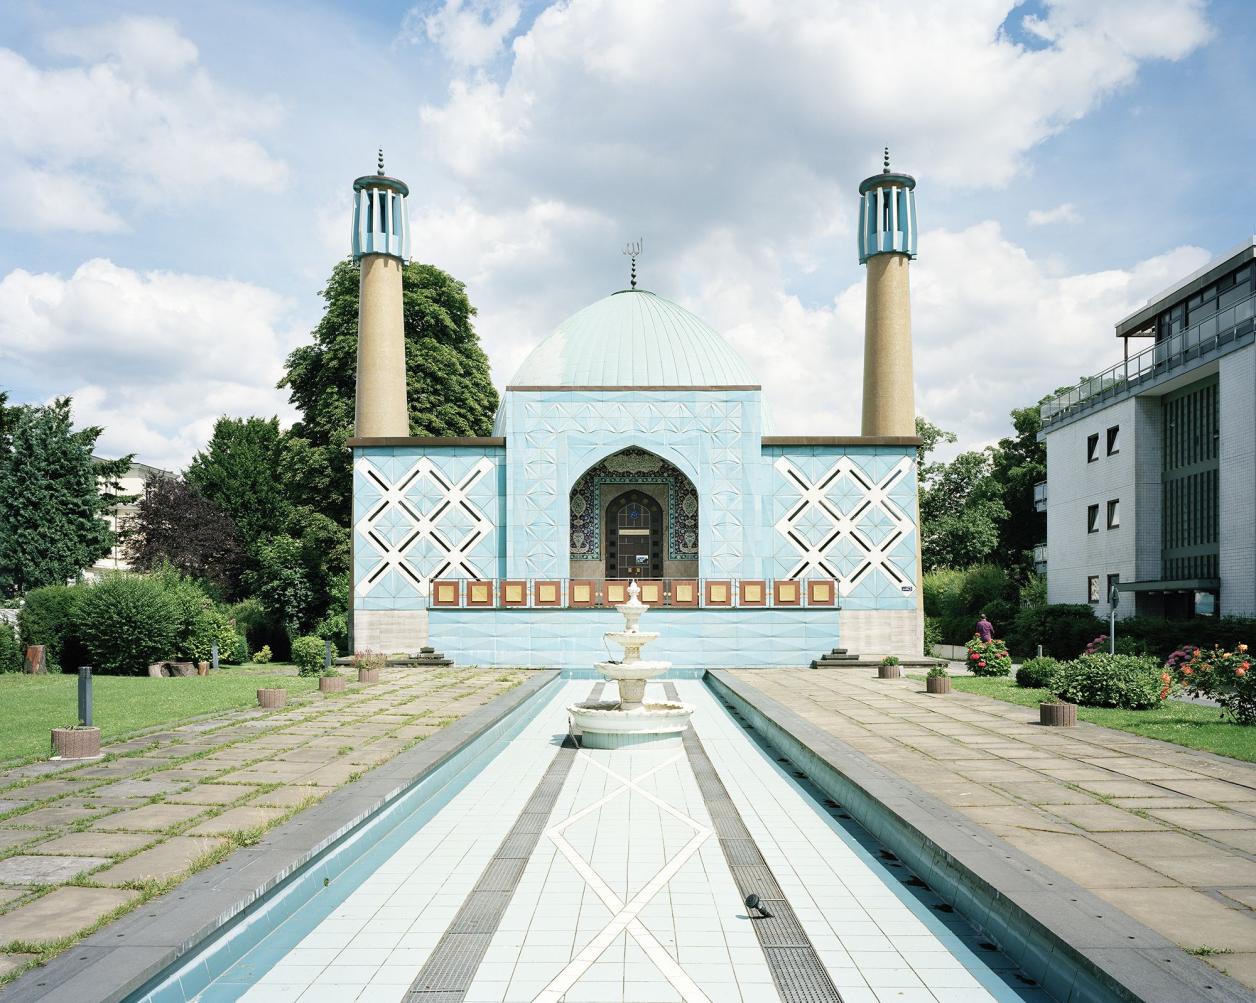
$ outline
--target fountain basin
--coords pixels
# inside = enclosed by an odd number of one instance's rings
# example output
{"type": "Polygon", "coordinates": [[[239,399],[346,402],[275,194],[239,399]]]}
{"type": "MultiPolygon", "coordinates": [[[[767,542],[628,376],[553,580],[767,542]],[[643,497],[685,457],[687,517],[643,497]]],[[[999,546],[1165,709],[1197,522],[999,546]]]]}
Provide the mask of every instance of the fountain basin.
{"type": "Polygon", "coordinates": [[[582,747],[597,749],[613,749],[659,741],[678,735],[688,727],[693,707],[679,702],[658,702],[644,703],[625,711],[617,700],[592,703],[575,705],[568,708],[572,725],[582,733],[581,742],[582,747]]]}
{"type": "Polygon", "coordinates": [[[632,662],[601,662],[595,663],[595,667],[602,675],[615,680],[646,680],[666,672],[670,666],[670,662],[640,660],[632,662]]]}
{"type": "Polygon", "coordinates": [[[658,632],[626,630],[606,632],[603,636],[607,640],[613,641],[622,647],[638,649],[655,640],[660,636],[658,632]]]}

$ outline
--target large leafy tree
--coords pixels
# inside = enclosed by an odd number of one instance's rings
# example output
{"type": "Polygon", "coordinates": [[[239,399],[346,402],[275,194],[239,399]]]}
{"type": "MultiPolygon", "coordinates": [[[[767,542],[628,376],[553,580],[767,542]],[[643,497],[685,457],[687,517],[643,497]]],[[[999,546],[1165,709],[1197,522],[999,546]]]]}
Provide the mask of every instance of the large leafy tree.
{"type": "Polygon", "coordinates": [[[9,407],[6,398],[0,398],[0,595],[21,594],[38,587],[66,583],[109,552],[115,537],[102,516],[126,498],[120,494],[118,481],[132,463],[131,455],[110,461],[93,460],[92,452],[102,430],[99,426],[73,429],[70,398],[59,398],[50,405],[9,407]]]}
{"type": "Polygon", "coordinates": [[[286,518],[289,507],[281,482],[280,473],[284,455],[278,419],[221,417],[216,423],[213,434],[206,448],[195,455],[184,477],[201,495],[230,517],[250,545],[277,531],[286,518]]]}
{"type": "Polygon", "coordinates": [[[1002,500],[1002,488],[993,476],[994,450],[989,448],[962,453],[950,462],[933,464],[921,489],[920,508],[922,527],[922,559],[925,572],[942,567],[965,568],[993,558],[999,546],[999,523],[1008,515],[1002,500]]]}
{"type": "Polygon", "coordinates": [[[244,545],[240,531],[230,517],[185,480],[168,477],[155,477],[147,483],[133,522],[123,532],[128,561],[139,570],[153,570],[168,563],[189,577],[210,583],[226,598],[234,592],[242,569],[244,545]]]}
{"type": "MultiPolygon", "coordinates": [[[[353,434],[359,290],[358,264],[345,260],[336,265],[323,292],[327,310],[314,331],[314,342],[291,352],[281,385],[303,416],[287,435],[284,475],[289,497],[299,497],[339,524],[347,526],[350,516],[350,456],[344,444],[353,434]]],[[[471,321],[475,314],[462,283],[435,266],[413,262],[403,269],[403,308],[410,432],[414,435],[476,436],[490,434],[498,398],[490,378],[489,365],[471,321]]]]}
{"type": "Polygon", "coordinates": [[[996,559],[1019,579],[1026,578],[1032,570],[1032,553],[1034,546],[1046,540],[1046,515],[1035,510],[1033,495],[1034,484],[1046,479],[1046,446],[1037,437],[1041,429],[1040,402],[1034,405],[1012,410],[1010,414],[1015,434],[999,441],[994,454],[992,473],[1002,492],[1002,500],[1006,514],[998,520],[999,547],[996,559]]]}

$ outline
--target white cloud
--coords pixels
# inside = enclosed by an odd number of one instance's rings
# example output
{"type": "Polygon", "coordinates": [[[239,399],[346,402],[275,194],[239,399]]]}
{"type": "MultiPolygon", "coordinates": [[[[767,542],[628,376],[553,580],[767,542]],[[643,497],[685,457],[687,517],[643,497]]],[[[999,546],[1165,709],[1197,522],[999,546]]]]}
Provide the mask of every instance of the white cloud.
{"type": "Polygon", "coordinates": [[[163,272],[138,272],[99,258],[83,264],[70,276],[14,270],[0,280],[0,370],[6,373],[6,385],[21,384],[49,397],[73,393],[77,420],[106,426],[98,451],[109,453],[139,452],[141,460],[158,466],[181,467],[206,440],[218,415],[278,414],[291,418],[285,394],[275,389],[287,353],[303,336],[294,329],[291,302],[269,290],[242,282],[163,272]]]}
{"type": "Polygon", "coordinates": [[[1082,216],[1071,202],[1065,202],[1053,208],[1044,210],[1036,209],[1030,210],[1025,218],[1030,226],[1040,226],[1056,224],[1075,224],[1082,221],[1082,216]]]}
{"type": "Polygon", "coordinates": [[[456,65],[465,68],[482,66],[500,54],[506,39],[518,24],[521,12],[519,3],[513,0],[438,0],[435,4],[419,5],[408,12],[403,23],[403,34],[414,40],[425,38],[435,44],[456,65]]]}
{"type": "Polygon", "coordinates": [[[0,197],[0,224],[23,229],[65,229],[99,233],[121,228],[120,202],[149,206],[198,197],[219,184],[273,190],[284,181],[288,170],[253,137],[276,125],[280,112],[273,98],[235,92],[216,83],[198,61],[197,49],[170,21],[132,16],[105,24],[53,33],[46,41],[52,55],[77,61],[76,65],[41,68],[13,50],[0,49],[0,197]]]}

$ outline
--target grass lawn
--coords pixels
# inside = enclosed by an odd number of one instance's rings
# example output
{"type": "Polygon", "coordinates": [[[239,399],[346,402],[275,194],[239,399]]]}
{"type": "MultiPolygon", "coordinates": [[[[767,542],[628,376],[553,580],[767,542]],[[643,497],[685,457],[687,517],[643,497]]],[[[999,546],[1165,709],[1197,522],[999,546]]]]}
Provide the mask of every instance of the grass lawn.
{"type": "MultiPolygon", "coordinates": [[[[317,689],[318,678],[298,678],[289,667],[278,665],[254,666],[226,667],[206,677],[166,678],[93,676],[93,723],[102,730],[102,744],[151,727],[174,724],[193,717],[256,705],[256,689],[264,686],[302,692],[317,689]]],[[[50,753],[50,730],[77,723],[77,673],[34,676],[23,674],[0,674],[0,763],[33,758],[47,758],[50,753]]]]}
{"type": "MultiPolygon", "coordinates": [[[[1136,710],[1078,707],[1078,718],[1095,724],[1241,760],[1256,762],[1256,726],[1242,726],[1222,720],[1220,708],[1171,700],[1154,709],[1136,710]]],[[[1047,690],[1018,687],[1012,678],[970,677],[952,676],[952,688],[959,691],[974,693],[1025,706],[1035,706],[1052,697],[1047,690]]]]}

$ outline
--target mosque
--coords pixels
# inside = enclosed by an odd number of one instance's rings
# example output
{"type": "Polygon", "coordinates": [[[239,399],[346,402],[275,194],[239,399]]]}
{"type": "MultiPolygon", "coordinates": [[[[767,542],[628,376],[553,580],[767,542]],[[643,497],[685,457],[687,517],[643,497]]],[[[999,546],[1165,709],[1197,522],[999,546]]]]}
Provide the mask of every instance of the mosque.
{"type": "Polygon", "coordinates": [[[584,668],[605,655],[600,636],[621,620],[613,608],[636,578],[662,637],[650,651],[684,669],[805,665],[836,646],[861,654],[920,656],[923,627],[908,273],[917,248],[914,178],[890,170],[888,152],[883,170],[860,184],[858,249],[868,270],[861,435],[766,435],[762,389],[748,365],[721,335],[681,305],[632,283],[573,314],[533,350],[505,388],[491,437],[445,438],[409,436],[401,299],[401,268],[410,250],[406,184],[379,171],[355,180],[353,253],[361,268],[353,501],[352,641],[355,649],[410,653],[427,644],[464,665],[584,668]]]}

